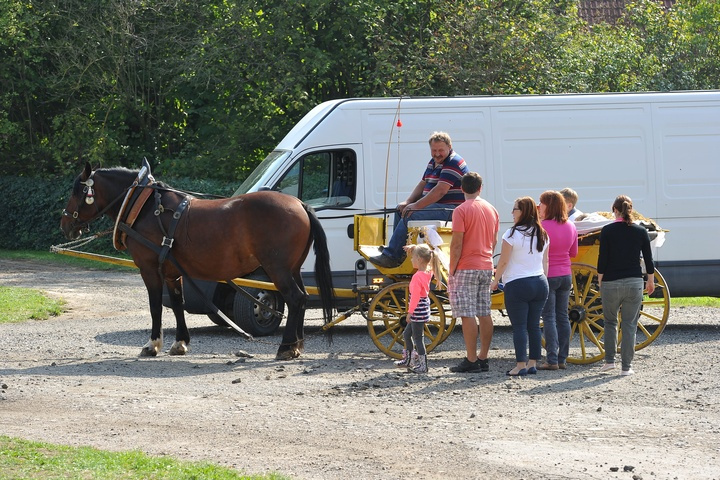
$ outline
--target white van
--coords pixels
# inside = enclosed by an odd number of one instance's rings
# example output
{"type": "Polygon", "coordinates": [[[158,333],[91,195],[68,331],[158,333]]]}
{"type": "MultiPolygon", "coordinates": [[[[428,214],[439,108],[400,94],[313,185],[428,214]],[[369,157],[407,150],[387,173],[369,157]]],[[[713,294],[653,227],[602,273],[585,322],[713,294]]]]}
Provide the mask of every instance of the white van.
{"type": "MultiPolygon", "coordinates": [[[[579,193],[578,208],[584,212],[609,211],[616,195],[627,194],[633,199],[634,209],[669,231],[664,245],[656,251],[656,263],[667,282],[672,296],[720,295],[720,90],[659,93],[583,94],[528,96],[476,96],[441,98],[361,98],[329,101],[317,106],[300,121],[236,191],[237,195],[267,188],[292,194],[314,206],[328,235],[335,286],[348,288],[365,266],[353,248],[353,214],[381,215],[406,198],[419,180],[430,157],[428,138],[433,131],[448,131],[453,141],[453,148],[465,159],[470,170],[479,172],[484,180],[483,196],[500,211],[502,231],[510,226],[512,204],[517,197],[527,195],[537,199],[543,190],[570,187],[579,193]]],[[[313,252],[304,265],[308,285],[313,285],[313,252]]]]}

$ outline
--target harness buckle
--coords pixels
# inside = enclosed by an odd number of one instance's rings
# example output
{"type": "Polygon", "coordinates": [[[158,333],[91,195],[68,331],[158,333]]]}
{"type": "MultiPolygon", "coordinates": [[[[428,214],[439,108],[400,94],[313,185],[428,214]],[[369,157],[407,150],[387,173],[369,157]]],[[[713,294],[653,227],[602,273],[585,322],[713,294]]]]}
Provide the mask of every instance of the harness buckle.
{"type": "Polygon", "coordinates": [[[164,236],[161,245],[164,247],[172,248],[172,247],[174,240],[173,238],[168,238],[164,236]]]}

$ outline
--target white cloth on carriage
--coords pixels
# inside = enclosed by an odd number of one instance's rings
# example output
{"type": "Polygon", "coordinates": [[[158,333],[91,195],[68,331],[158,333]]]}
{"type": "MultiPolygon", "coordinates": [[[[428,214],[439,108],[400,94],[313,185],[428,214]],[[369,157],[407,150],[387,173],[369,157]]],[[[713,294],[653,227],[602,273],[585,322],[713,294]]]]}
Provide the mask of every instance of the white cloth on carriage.
{"type": "MultiPolygon", "coordinates": [[[[576,229],[579,236],[589,234],[594,232],[598,232],[605,226],[615,221],[605,217],[596,212],[583,215],[583,219],[575,222],[576,229]]],[[[654,230],[650,232],[651,246],[654,249],[661,247],[664,243],[665,239],[665,232],[661,230],[654,230]]],[[[633,223],[646,227],[647,223],[637,220],[633,223]]]]}
{"type": "Polygon", "coordinates": [[[584,215],[583,219],[574,222],[578,235],[583,235],[599,231],[606,225],[612,223],[614,220],[607,218],[595,212],[593,213],[589,213],[584,215]]]}

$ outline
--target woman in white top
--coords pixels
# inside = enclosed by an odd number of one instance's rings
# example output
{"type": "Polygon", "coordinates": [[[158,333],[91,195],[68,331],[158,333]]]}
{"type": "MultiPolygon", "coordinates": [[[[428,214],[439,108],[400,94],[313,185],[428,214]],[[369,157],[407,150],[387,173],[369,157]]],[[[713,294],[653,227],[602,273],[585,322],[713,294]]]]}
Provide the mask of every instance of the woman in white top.
{"type": "Polygon", "coordinates": [[[537,373],[536,365],[542,354],[540,317],[549,292],[547,277],[549,237],[540,222],[537,206],[531,197],[521,197],[516,200],[512,212],[514,224],[503,236],[501,252],[491,289],[497,289],[500,278],[504,282],[505,304],[513,329],[513,340],[516,358],[516,367],[506,373],[510,376],[521,376],[537,373]]]}

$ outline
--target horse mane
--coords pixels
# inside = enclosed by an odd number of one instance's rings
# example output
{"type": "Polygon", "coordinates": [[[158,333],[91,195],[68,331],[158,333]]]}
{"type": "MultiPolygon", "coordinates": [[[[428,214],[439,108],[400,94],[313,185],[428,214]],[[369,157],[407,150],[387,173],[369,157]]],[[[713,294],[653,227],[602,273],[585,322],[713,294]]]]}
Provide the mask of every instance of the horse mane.
{"type": "MultiPolygon", "coordinates": [[[[139,173],[139,169],[135,169],[133,170],[125,167],[121,167],[100,168],[96,169],[95,171],[111,177],[129,177],[131,181],[135,179],[139,173]]],[[[80,180],[80,176],[77,176],[73,185],[73,195],[80,195],[84,187],[80,180]]],[[[155,180],[155,184],[159,187],[169,189],[173,189],[171,186],[163,182],[155,180]]]]}

